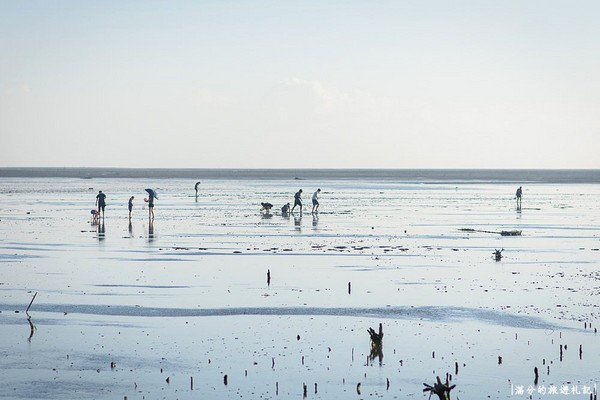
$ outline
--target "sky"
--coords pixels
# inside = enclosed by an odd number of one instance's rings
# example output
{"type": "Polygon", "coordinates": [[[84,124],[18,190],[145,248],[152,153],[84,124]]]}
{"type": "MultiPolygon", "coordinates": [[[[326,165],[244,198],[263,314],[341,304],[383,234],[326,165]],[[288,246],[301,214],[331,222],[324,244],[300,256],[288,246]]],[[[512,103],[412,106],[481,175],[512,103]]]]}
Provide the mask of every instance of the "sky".
{"type": "Polygon", "coordinates": [[[277,168],[600,168],[600,1],[460,0],[305,0],[83,1],[0,0],[0,167],[277,168]]]}

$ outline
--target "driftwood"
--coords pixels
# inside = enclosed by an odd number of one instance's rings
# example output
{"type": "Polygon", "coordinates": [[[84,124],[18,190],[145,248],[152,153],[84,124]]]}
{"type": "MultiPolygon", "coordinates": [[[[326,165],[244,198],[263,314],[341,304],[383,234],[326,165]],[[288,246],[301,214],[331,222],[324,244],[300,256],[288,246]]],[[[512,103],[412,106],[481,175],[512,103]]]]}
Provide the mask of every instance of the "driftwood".
{"type": "Polygon", "coordinates": [[[458,230],[465,232],[475,232],[484,233],[499,234],[502,236],[521,236],[522,231],[520,230],[514,230],[506,231],[504,230],[500,231],[496,231],[478,230],[470,228],[461,228],[458,230]]]}
{"type": "Polygon", "coordinates": [[[449,386],[448,377],[446,377],[446,381],[443,385],[438,375],[437,377],[437,382],[433,386],[423,383],[424,387],[423,392],[430,392],[430,398],[432,394],[436,394],[440,400],[450,400],[450,392],[456,385],[449,386]]]}
{"type": "Polygon", "coordinates": [[[35,299],[37,295],[37,292],[36,292],[33,297],[28,306],[26,310],[26,314],[28,312],[35,299]]]}
{"type": "Polygon", "coordinates": [[[371,341],[371,348],[369,358],[371,362],[377,357],[380,365],[382,365],[383,353],[382,346],[383,332],[382,325],[380,322],[379,327],[379,331],[377,334],[374,329],[370,328],[366,331],[369,333],[371,341]]]}
{"type": "Polygon", "coordinates": [[[369,333],[371,340],[372,345],[376,345],[381,347],[383,335],[382,325],[380,322],[379,327],[379,333],[376,333],[374,329],[370,328],[366,331],[369,333]]]}
{"type": "Polygon", "coordinates": [[[498,250],[496,249],[493,254],[494,254],[495,261],[500,262],[502,258],[502,251],[505,249],[498,250]]]}

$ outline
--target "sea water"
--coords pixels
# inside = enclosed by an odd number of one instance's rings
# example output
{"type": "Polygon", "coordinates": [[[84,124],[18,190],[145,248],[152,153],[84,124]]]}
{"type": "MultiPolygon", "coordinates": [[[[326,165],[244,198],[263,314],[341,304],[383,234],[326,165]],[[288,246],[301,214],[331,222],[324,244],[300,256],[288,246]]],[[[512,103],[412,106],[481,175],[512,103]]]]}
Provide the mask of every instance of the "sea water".
{"type": "Polygon", "coordinates": [[[418,170],[400,176],[398,171],[289,171],[208,171],[161,171],[157,178],[137,170],[111,170],[111,178],[85,169],[78,177],[50,177],[40,173],[0,178],[0,315],[4,332],[1,348],[6,383],[0,394],[8,398],[177,398],[301,397],[306,383],[313,397],[376,396],[388,398],[422,397],[422,384],[451,372],[460,398],[519,398],[519,387],[536,389],[534,398],[546,398],[540,387],[592,387],[600,373],[596,360],[600,352],[594,328],[598,317],[599,273],[600,184],[594,171],[533,171],[520,181],[513,171],[482,171],[444,174],[418,170]],[[384,324],[384,359],[368,361],[370,345],[366,328],[384,324]],[[96,225],[90,221],[98,190],[107,194],[106,216],[96,225]],[[303,188],[304,208],[286,216],[278,209],[303,188]],[[149,218],[145,188],[157,190],[154,222],[149,218]],[[321,187],[319,213],[312,214],[311,194],[321,187]],[[521,184],[525,194],[518,210],[514,193],[521,184]],[[24,311],[36,292],[29,314],[36,329],[32,330],[24,311]],[[132,219],[128,218],[127,199],[135,195],[132,219]],[[261,201],[275,204],[271,213],[261,212],[261,201]],[[540,368],[540,384],[533,386],[533,367],[540,368]],[[501,236],[501,231],[521,231],[521,236],[501,236]],[[503,257],[498,263],[491,255],[501,249],[503,257]],[[197,198],[193,188],[202,175],[197,198]],[[561,362],[560,345],[568,345],[561,362]]]}

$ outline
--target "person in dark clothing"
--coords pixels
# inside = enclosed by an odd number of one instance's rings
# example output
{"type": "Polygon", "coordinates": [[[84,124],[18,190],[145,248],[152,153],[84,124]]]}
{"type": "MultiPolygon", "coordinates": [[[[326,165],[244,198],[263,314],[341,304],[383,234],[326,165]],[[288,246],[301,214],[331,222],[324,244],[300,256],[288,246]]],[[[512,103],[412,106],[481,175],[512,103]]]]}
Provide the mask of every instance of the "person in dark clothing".
{"type": "Polygon", "coordinates": [[[131,196],[128,202],[129,218],[130,219],[131,219],[131,215],[133,207],[133,204],[134,196],[131,196]]]}
{"type": "Polygon", "coordinates": [[[152,222],[154,219],[154,203],[155,197],[154,193],[149,193],[148,202],[149,214],[149,218],[152,222]]]}
{"type": "Polygon", "coordinates": [[[98,210],[99,211],[97,212],[102,214],[102,218],[104,218],[106,202],[106,195],[100,190],[97,196],[96,197],[96,205],[98,210]]]}
{"type": "Polygon", "coordinates": [[[297,205],[298,206],[300,207],[300,211],[302,211],[302,206],[303,208],[301,196],[302,192],[302,189],[299,190],[299,191],[295,193],[294,198],[295,202],[293,208],[292,206],[291,212],[293,212],[297,205]]]}

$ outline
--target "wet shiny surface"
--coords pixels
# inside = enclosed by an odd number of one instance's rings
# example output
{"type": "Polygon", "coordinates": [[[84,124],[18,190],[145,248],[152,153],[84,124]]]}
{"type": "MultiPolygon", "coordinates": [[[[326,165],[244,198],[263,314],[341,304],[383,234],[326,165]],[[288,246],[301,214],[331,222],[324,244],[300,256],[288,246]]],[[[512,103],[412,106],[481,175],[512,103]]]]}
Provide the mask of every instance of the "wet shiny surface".
{"type": "Polygon", "coordinates": [[[432,184],[352,181],[204,180],[197,202],[191,180],[75,179],[0,179],[0,319],[4,333],[0,351],[6,383],[0,393],[5,398],[196,398],[246,398],[303,397],[303,382],[312,398],[368,397],[425,398],[422,384],[451,372],[459,398],[519,398],[511,390],[516,385],[532,385],[534,366],[540,368],[540,384],[593,385],[600,373],[597,361],[600,350],[596,328],[600,289],[600,185],[532,184],[524,187],[523,209],[515,210],[514,184],[432,184]],[[367,328],[384,324],[383,362],[367,360],[370,348],[367,328]],[[303,187],[305,212],[283,217],[278,209],[303,187]],[[99,225],[92,225],[90,212],[99,189],[107,194],[106,217],[99,225]],[[143,199],[146,186],[158,190],[154,223],[150,223],[143,199]],[[321,187],[321,213],[310,214],[310,194],[321,187]],[[34,293],[39,292],[29,312],[35,328],[32,335],[25,311],[34,293]],[[261,201],[275,204],[272,216],[259,213],[261,201]],[[127,199],[136,196],[131,225],[127,217],[127,199]],[[494,249],[504,249],[501,262],[492,259],[494,249]],[[500,236],[502,231],[521,230],[522,236],[500,236]],[[568,345],[560,362],[559,345],[568,345]],[[355,389],[361,381],[361,396],[355,389]]]}

